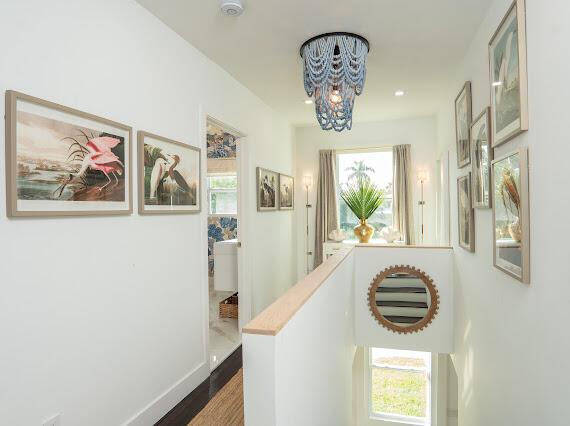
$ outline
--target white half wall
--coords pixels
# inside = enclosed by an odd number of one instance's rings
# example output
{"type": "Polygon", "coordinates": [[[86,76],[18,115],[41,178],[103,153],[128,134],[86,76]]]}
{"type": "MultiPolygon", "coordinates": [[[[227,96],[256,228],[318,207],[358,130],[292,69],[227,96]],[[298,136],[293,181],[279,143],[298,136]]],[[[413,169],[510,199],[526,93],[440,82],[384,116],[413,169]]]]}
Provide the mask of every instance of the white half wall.
{"type": "Polygon", "coordinates": [[[439,353],[453,353],[454,321],[453,294],[454,290],[453,275],[453,250],[449,248],[376,247],[356,246],[354,253],[355,258],[354,271],[354,286],[355,344],[358,346],[420,351],[439,353]],[[432,278],[439,295],[439,310],[431,324],[419,333],[399,334],[389,330],[380,325],[372,315],[369,309],[368,300],[368,292],[371,284],[376,275],[388,267],[397,265],[408,265],[418,268],[432,278]]]}
{"type": "Polygon", "coordinates": [[[448,108],[441,112],[438,121],[441,149],[451,149],[451,218],[452,243],[455,249],[456,293],[456,322],[454,362],[458,377],[458,424],[462,426],[545,425],[557,426],[568,424],[568,364],[566,355],[570,350],[566,327],[570,320],[570,280],[566,268],[569,256],[566,238],[570,234],[568,176],[570,149],[567,130],[570,87],[567,82],[570,63],[568,53],[570,3],[563,0],[526,0],[529,107],[529,131],[495,149],[496,157],[525,146],[529,148],[531,271],[530,285],[524,285],[493,267],[493,251],[492,212],[488,210],[475,210],[476,252],[470,253],[457,246],[457,216],[456,177],[468,170],[457,170],[454,137],[453,101],[464,81],[472,81],[474,116],[489,104],[488,43],[510,5],[511,0],[494,0],[460,66],[448,98],[448,108]]]}
{"type": "MultiPolygon", "coordinates": [[[[314,251],[315,210],[316,206],[316,187],[318,179],[319,150],[326,149],[382,148],[402,144],[410,144],[412,147],[413,177],[414,186],[413,201],[416,236],[418,242],[420,233],[418,202],[420,198],[420,189],[415,171],[420,168],[429,171],[429,180],[424,185],[424,198],[426,202],[424,213],[425,244],[435,244],[438,240],[436,234],[436,185],[438,173],[436,166],[437,137],[436,116],[428,117],[361,123],[355,122],[351,130],[342,132],[323,131],[319,126],[296,128],[295,153],[297,178],[296,195],[297,208],[296,214],[297,228],[297,273],[299,278],[305,275],[306,263],[305,250],[306,217],[306,191],[302,183],[303,175],[312,174],[314,183],[309,195],[309,202],[312,206],[309,215],[309,243],[310,251],[314,251]]],[[[314,264],[311,258],[310,265],[314,264]]]]}
{"type": "MultiPolygon", "coordinates": [[[[116,425],[131,421],[138,424],[152,424],[208,375],[205,335],[207,329],[206,202],[204,190],[202,213],[193,215],[104,217],[7,219],[3,212],[0,216],[0,342],[0,423],[15,426],[39,425],[54,413],[61,413],[62,426],[116,425]]],[[[133,126],[133,131],[144,130],[203,148],[203,176],[206,163],[205,124],[201,118],[208,114],[247,134],[248,174],[244,177],[248,200],[245,213],[252,225],[246,237],[255,315],[293,283],[295,273],[293,212],[260,213],[256,212],[255,165],[292,175],[294,171],[292,128],[259,99],[134,1],[94,0],[2,0],[0,6],[0,92],[13,89],[133,126]]],[[[5,188],[3,149],[0,155],[0,188],[5,188]]],[[[5,190],[0,191],[0,207],[5,205],[5,190]]],[[[133,202],[136,210],[138,193],[135,189],[133,202]]],[[[136,167],[132,178],[136,189],[136,167]]]]}
{"type": "Polygon", "coordinates": [[[350,424],[352,416],[352,363],[355,350],[353,332],[353,271],[354,263],[353,250],[336,268],[333,272],[275,336],[250,334],[243,334],[244,384],[244,399],[245,421],[248,426],[284,426],[288,425],[307,426],[321,425],[345,426],[350,424]]]}

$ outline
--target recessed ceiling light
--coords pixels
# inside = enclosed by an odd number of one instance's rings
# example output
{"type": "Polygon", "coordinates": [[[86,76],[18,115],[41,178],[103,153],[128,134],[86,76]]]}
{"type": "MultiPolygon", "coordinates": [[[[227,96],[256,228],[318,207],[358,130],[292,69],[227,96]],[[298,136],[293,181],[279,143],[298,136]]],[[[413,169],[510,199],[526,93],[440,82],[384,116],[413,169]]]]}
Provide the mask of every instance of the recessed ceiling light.
{"type": "Polygon", "coordinates": [[[309,105],[313,103],[313,100],[311,99],[307,99],[303,102],[308,105],[309,105]]]}
{"type": "Polygon", "coordinates": [[[397,97],[399,97],[404,96],[405,92],[402,90],[398,90],[393,94],[397,97]]]}

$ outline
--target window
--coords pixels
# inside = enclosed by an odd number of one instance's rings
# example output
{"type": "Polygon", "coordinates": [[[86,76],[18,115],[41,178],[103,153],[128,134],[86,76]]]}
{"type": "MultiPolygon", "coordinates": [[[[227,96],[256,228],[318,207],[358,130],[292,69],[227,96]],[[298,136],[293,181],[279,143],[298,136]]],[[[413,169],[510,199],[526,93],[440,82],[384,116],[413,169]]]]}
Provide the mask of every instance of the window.
{"type": "MultiPolygon", "coordinates": [[[[339,152],[337,156],[338,178],[338,190],[350,183],[362,178],[370,179],[378,187],[384,190],[384,202],[380,208],[374,213],[368,221],[370,225],[374,226],[377,232],[387,226],[392,226],[392,184],[393,180],[392,165],[392,149],[379,151],[339,152]]],[[[339,195],[339,217],[340,227],[347,235],[349,239],[356,239],[352,229],[360,222],[339,195]]]]}
{"type": "Polygon", "coordinates": [[[237,175],[213,175],[208,177],[208,188],[209,214],[228,215],[237,215],[237,175]]]}
{"type": "Polygon", "coordinates": [[[403,422],[408,424],[425,425],[430,425],[431,407],[431,354],[427,352],[420,352],[374,348],[369,350],[370,415],[372,419],[403,422]]]}

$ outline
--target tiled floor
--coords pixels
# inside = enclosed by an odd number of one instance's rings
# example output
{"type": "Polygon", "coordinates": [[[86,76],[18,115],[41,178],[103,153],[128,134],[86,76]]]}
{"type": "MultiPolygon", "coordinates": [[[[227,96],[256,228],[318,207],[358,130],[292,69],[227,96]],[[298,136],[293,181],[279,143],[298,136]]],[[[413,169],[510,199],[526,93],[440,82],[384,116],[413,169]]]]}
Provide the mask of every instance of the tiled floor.
{"type": "Polygon", "coordinates": [[[215,291],[213,285],[213,278],[209,278],[209,299],[210,303],[209,310],[210,315],[209,326],[210,360],[210,369],[213,370],[237,348],[241,343],[241,338],[238,329],[238,319],[219,318],[219,302],[232,295],[232,292],[225,292],[215,291]]]}

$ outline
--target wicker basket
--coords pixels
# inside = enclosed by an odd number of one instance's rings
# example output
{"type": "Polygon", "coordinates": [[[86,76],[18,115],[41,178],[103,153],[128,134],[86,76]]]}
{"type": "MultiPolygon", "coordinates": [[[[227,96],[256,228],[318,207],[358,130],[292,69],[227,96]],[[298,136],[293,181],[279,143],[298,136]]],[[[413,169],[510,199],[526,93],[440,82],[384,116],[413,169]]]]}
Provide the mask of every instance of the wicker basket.
{"type": "Polygon", "coordinates": [[[238,319],[238,292],[220,302],[219,305],[219,318],[229,318],[238,319]]]}

